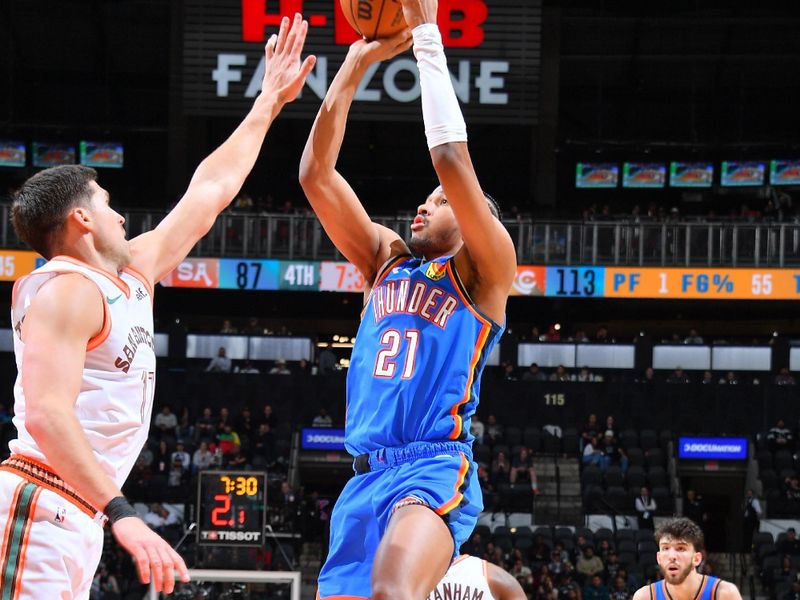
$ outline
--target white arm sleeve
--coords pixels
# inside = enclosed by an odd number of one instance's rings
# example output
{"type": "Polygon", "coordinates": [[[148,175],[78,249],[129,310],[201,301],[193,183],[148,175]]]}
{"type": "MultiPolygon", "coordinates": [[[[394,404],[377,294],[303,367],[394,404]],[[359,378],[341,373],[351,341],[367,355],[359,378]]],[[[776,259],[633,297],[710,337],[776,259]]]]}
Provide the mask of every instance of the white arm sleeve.
{"type": "Polygon", "coordinates": [[[429,149],[450,142],[467,142],[466,125],[450,78],[440,32],[436,24],[424,24],[416,27],[412,32],[414,43],[413,49],[417,62],[420,78],[423,118],[426,136],[429,149]]]}

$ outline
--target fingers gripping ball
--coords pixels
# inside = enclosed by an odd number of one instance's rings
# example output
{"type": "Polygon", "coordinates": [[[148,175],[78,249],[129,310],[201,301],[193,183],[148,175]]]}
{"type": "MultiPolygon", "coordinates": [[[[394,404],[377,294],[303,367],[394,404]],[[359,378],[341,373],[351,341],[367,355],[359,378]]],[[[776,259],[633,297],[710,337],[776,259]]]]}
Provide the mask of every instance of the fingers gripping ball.
{"type": "Polygon", "coordinates": [[[406,27],[400,0],[339,0],[344,14],[350,25],[361,35],[369,40],[392,37],[406,27]]]}

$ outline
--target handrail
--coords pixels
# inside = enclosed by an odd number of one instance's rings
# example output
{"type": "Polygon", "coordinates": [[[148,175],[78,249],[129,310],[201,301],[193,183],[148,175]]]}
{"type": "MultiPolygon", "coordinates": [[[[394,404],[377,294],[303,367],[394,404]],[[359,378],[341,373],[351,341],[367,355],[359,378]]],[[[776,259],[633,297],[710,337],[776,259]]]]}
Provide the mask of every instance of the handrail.
{"type": "MultiPolygon", "coordinates": [[[[595,221],[528,218],[504,220],[517,250],[519,264],[718,267],[800,267],[800,221],[755,221],[691,218],[663,221],[627,218],[605,221],[595,221]]],[[[211,230],[193,249],[192,255],[205,257],[274,258],[297,260],[342,260],[342,256],[334,246],[313,214],[253,213],[226,211],[215,223],[211,230]]],[[[166,215],[166,211],[120,210],[125,219],[128,234],[131,238],[151,229],[166,215]]],[[[0,247],[10,249],[25,248],[10,226],[10,204],[0,202],[0,247]]],[[[409,239],[413,213],[374,217],[375,221],[395,231],[404,239],[409,239]]]]}

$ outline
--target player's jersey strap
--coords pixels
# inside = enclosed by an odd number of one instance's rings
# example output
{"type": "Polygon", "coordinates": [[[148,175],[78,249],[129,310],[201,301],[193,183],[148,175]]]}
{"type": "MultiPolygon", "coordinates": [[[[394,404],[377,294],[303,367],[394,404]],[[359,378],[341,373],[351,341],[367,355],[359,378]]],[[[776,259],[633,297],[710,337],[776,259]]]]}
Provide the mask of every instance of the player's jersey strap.
{"type": "Polygon", "coordinates": [[[451,600],[457,598],[464,600],[494,600],[488,581],[488,567],[485,561],[476,557],[462,554],[455,559],[442,579],[428,596],[426,600],[451,600]]]}
{"type": "MultiPolygon", "coordinates": [[[[719,585],[721,581],[718,577],[703,575],[701,583],[695,596],[694,600],[716,600],[718,592],[719,585]]],[[[666,580],[663,579],[660,581],[650,585],[651,597],[655,600],[673,600],[667,587],[666,580]]]]}

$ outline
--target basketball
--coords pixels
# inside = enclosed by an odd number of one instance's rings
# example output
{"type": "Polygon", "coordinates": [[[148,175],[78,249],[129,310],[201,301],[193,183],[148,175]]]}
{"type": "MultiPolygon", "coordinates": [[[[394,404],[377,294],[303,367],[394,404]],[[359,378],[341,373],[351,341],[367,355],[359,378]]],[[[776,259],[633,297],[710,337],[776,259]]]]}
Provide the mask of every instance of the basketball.
{"type": "Polygon", "coordinates": [[[401,4],[399,0],[340,0],[340,5],[349,24],[361,35],[369,40],[392,37],[406,27],[401,4]]]}

